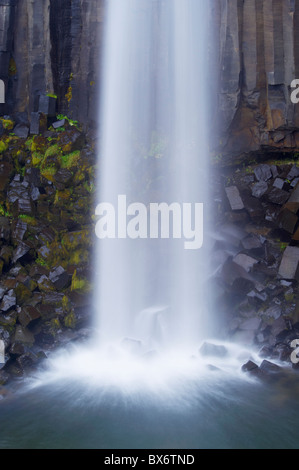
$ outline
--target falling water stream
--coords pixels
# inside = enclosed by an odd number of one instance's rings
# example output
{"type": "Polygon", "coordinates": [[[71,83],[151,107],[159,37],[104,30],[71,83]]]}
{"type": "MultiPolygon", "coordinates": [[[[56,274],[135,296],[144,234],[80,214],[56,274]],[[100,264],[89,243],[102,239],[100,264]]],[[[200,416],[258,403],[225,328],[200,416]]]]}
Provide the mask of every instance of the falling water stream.
{"type": "MultiPolygon", "coordinates": [[[[96,267],[94,303],[94,335],[90,342],[81,346],[70,346],[49,358],[47,369],[42,371],[16,394],[0,403],[0,448],[85,448],[120,449],[275,448],[298,448],[299,411],[296,387],[286,378],[284,384],[264,385],[241,373],[241,365],[250,358],[260,361],[255,352],[234,344],[225,344],[226,353],[223,357],[201,356],[198,351],[202,341],[214,335],[221,311],[213,312],[211,308],[209,285],[210,272],[208,130],[211,126],[209,114],[209,96],[208,53],[211,49],[209,30],[210,1],[206,0],[107,0],[101,87],[99,168],[97,203],[109,203],[114,217],[109,228],[117,235],[114,239],[97,239],[94,260],[96,267]],[[132,239],[122,224],[131,222],[138,213],[126,214],[127,207],[133,203],[143,204],[146,209],[147,236],[150,232],[149,208],[155,203],[178,204],[182,210],[188,203],[192,209],[197,202],[203,204],[203,246],[197,249],[185,249],[186,237],[152,238],[145,236],[132,239]]],[[[141,233],[142,227],[136,223],[133,231],[141,233]]]]}

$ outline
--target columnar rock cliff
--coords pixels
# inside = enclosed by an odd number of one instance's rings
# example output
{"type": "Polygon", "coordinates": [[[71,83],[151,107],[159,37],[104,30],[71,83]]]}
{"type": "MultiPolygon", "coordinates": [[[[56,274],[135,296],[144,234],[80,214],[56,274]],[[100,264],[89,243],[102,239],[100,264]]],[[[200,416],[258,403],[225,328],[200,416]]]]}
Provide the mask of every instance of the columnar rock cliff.
{"type": "Polygon", "coordinates": [[[292,151],[299,145],[299,134],[297,130],[299,123],[299,106],[292,104],[290,97],[291,91],[290,86],[293,79],[299,77],[299,0],[215,0],[213,4],[214,31],[217,36],[216,41],[219,85],[218,104],[219,121],[221,132],[221,140],[219,144],[220,153],[225,156],[239,155],[244,153],[269,150],[292,151]]]}
{"type": "Polygon", "coordinates": [[[29,119],[31,112],[37,111],[38,95],[53,94],[58,96],[58,111],[84,123],[92,122],[96,119],[97,87],[99,77],[100,39],[102,20],[102,0],[0,0],[0,78],[4,80],[6,85],[6,106],[2,106],[0,112],[25,113],[29,119]]]}
{"type": "MultiPolygon", "coordinates": [[[[214,108],[219,120],[220,136],[213,150],[224,161],[229,158],[250,153],[276,150],[283,151],[294,151],[299,145],[299,105],[292,104],[290,98],[290,85],[292,80],[299,77],[299,0],[211,0],[211,19],[213,43],[210,48],[213,75],[218,80],[213,95],[217,97],[214,108]]],[[[7,91],[7,104],[1,107],[0,112],[16,113],[25,112],[29,118],[31,112],[36,110],[39,94],[50,93],[58,96],[57,110],[87,124],[95,122],[98,84],[100,80],[100,65],[101,35],[105,5],[105,0],[0,0],[0,78],[5,80],[7,91]]]]}

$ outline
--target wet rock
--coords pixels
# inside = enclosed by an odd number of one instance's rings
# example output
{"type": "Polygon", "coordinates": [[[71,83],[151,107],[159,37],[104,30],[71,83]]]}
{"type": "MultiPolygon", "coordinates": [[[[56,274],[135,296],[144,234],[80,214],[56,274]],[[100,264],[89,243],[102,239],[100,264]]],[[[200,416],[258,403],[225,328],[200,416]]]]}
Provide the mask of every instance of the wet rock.
{"type": "MultiPolygon", "coordinates": [[[[47,244],[47,243],[51,243],[54,241],[55,237],[55,232],[49,227],[45,227],[47,228],[42,229],[38,237],[39,241],[40,241],[47,244]]],[[[41,253],[42,255],[42,252],[41,253]]]]}
{"type": "Polygon", "coordinates": [[[252,191],[252,196],[258,198],[260,198],[267,192],[268,188],[268,184],[264,181],[260,181],[253,186],[252,191]]]}
{"type": "Polygon", "coordinates": [[[253,361],[250,360],[242,366],[242,371],[245,372],[251,372],[256,370],[257,368],[258,370],[258,365],[253,362],[253,361]]]}
{"type": "Polygon", "coordinates": [[[282,368],[275,364],[267,360],[263,360],[263,361],[260,366],[260,369],[265,372],[270,374],[273,373],[281,372],[282,370],[282,368]]]}
{"type": "Polygon", "coordinates": [[[36,365],[37,365],[38,361],[38,359],[36,355],[29,351],[25,353],[18,357],[17,356],[16,362],[20,369],[24,372],[36,365]]]}
{"type": "Polygon", "coordinates": [[[280,178],[276,178],[273,184],[273,186],[274,188],[283,189],[284,184],[284,180],[280,178]]]}
{"type": "Polygon", "coordinates": [[[200,348],[198,353],[202,356],[207,356],[222,357],[220,358],[227,356],[228,352],[224,345],[217,345],[212,343],[206,342],[204,342],[200,348]]]}
{"type": "Polygon", "coordinates": [[[281,189],[275,188],[273,188],[267,195],[267,199],[274,204],[281,205],[285,204],[288,200],[290,196],[290,195],[288,192],[281,189]]]}
{"type": "Polygon", "coordinates": [[[43,266],[42,266],[35,264],[30,268],[29,275],[30,277],[35,279],[39,279],[41,276],[46,275],[46,277],[49,273],[48,269],[43,266]]]}
{"type": "Polygon", "coordinates": [[[33,135],[39,135],[40,131],[40,113],[38,112],[31,112],[30,129],[30,134],[33,135]]]}
{"type": "Polygon", "coordinates": [[[20,242],[18,246],[14,252],[12,262],[15,263],[18,261],[22,261],[26,256],[26,259],[29,258],[29,254],[32,249],[32,244],[27,241],[28,242],[20,242]],[[28,254],[28,258],[27,256],[28,254]]]}
{"type": "Polygon", "coordinates": [[[61,127],[65,126],[66,121],[65,120],[64,118],[63,120],[57,121],[52,124],[53,128],[56,129],[61,128],[61,127]]]}
{"type": "Polygon", "coordinates": [[[11,329],[15,325],[17,317],[17,313],[15,310],[11,310],[9,311],[0,313],[0,325],[1,327],[11,329]]]}
{"type": "Polygon", "coordinates": [[[257,318],[251,318],[246,320],[245,320],[239,325],[239,329],[244,330],[258,330],[261,324],[261,319],[257,318]]]}
{"type": "Polygon", "coordinates": [[[4,191],[8,185],[10,180],[10,177],[13,171],[13,167],[10,163],[3,161],[1,162],[0,163],[0,191],[4,191]]]}
{"type": "Polygon", "coordinates": [[[253,281],[240,277],[236,279],[235,279],[232,284],[231,289],[232,292],[239,296],[239,295],[243,296],[246,295],[253,289],[254,285],[253,281]]]}
{"type": "Polygon", "coordinates": [[[288,209],[287,208],[283,208],[279,215],[277,220],[278,224],[279,227],[284,230],[291,234],[293,234],[295,229],[295,227],[298,221],[298,217],[292,212],[288,209]]]}
{"type": "Polygon", "coordinates": [[[58,170],[54,177],[54,180],[55,182],[67,185],[71,180],[72,178],[72,174],[69,170],[65,169],[61,169],[59,170],[58,170]]]}
{"type": "Polygon", "coordinates": [[[34,209],[29,194],[28,194],[26,198],[20,198],[17,200],[16,207],[18,214],[33,215],[34,211],[34,209]]]}
{"type": "Polygon", "coordinates": [[[14,129],[13,131],[16,136],[20,138],[27,139],[29,133],[29,129],[26,125],[22,124],[17,124],[14,129]]]}
{"type": "Polygon", "coordinates": [[[298,270],[299,254],[299,248],[297,247],[288,246],[285,250],[283,256],[279,269],[279,275],[280,277],[288,280],[293,279],[298,279],[297,268],[298,270]]]}
{"type": "Polygon", "coordinates": [[[18,319],[22,326],[26,327],[36,320],[40,319],[41,316],[39,311],[34,307],[30,305],[21,308],[21,310],[18,315],[18,319]]]}
{"type": "Polygon", "coordinates": [[[275,319],[271,327],[271,334],[275,337],[279,336],[282,333],[289,330],[289,325],[285,317],[283,316],[278,317],[280,318],[275,319]]]}
{"type": "Polygon", "coordinates": [[[10,355],[15,356],[20,356],[25,353],[26,349],[24,345],[20,343],[12,343],[12,344],[9,349],[9,351],[10,355]]]}
{"type": "Polygon", "coordinates": [[[38,112],[46,115],[50,117],[55,117],[56,115],[56,98],[48,96],[42,95],[39,98],[39,103],[38,112]]]}
{"type": "Polygon", "coordinates": [[[51,253],[50,249],[45,245],[43,246],[37,250],[39,256],[40,256],[45,259],[49,258],[48,257],[51,253]]]}
{"type": "Polygon", "coordinates": [[[254,169],[254,173],[258,181],[267,181],[272,178],[272,173],[271,168],[270,166],[266,164],[263,164],[258,166],[254,169]]]}
{"type": "Polygon", "coordinates": [[[70,277],[63,267],[59,266],[50,272],[49,277],[50,280],[58,290],[62,290],[64,288],[70,283],[70,277]]]}
{"type": "Polygon", "coordinates": [[[250,217],[253,221],[263,220],[264,218],[264,209],[259,199],[247,194],[242,194],[242,199],[244,203],[245,208],[248,213],[250,217]]]}
{"type": "Polygon", "coordinates": [[[244,205],[240,195],[240,193],[237,187],[236,186],[233,186],[225,188],[225,190],[230,206],[233,211],[240,210],[244,209],[244,205]]]}
{"type": "Polygon", "coordinates": [[[291,183],[291,188],[295,188],[298,184],[299,182],[299,178],[295,178],[291,183]]]}
{"type": "Polygon", "coordinates": [[[7,384],[10,378],[9,374],[5,371],[4,370],[0,370],[0,385],[4,385],[7,384]]]}
{"type": "Polygon", "coordinates": [[[63,293],[53,292],[48,292],[43,295],[43,300],[42,300],[44,305],[50,305],[51,307],[56,306],[60,307],[62,304],[62,300],[64,296],[64,294],[63,293]]]}
{"type": "Polygon", "coordinates": [[[40,183],[40,170],[36,168],[27,168],[25,172],[24,181],[25,181],[36,187],[39,187],[40,183]]]}
{"type": "Polygon", "coordinates": [[[22,305],[31,298],[32,293],[31,292],[23,283],[19,283],[16,287],[14,291],[16,296],[18,305],[22,305]]]}
{"type": "Polygon", "coordinates": [[[15,343],[19,343],[27,345],[31,345],[35,342],[33,334],[26,328],[21,325],[17,325],[13,339],[13,340],[15,343]]]}
{"type": "Polygon", "coordinates": [[[259,262],[255,259],[245,254],[241,253],[240,253],[234,257],[233,260],[234,263],[242,267],[246,272],[250,272],[254,265],[258,263],[259,262]]]}
{"type": "Polygon", "coordinates": [[[241,241],[243,248],[247,250],[258,249],[262,247],[262,243],[260,238],[257,236],[252,234],[248,236],[241,241]]]}
{"type": "Polygon", "coordinates": [[[16,296],[13,290],[10,290],[3,298],[0,305],[0,310],[4,312],[6,312],[12,308],[16,306],[16,296]]]}
{"type": "Polygon", "coordinates": [[[281,307],[278,305],[273,305],[271,306],[263,312],[263,315],[267,318],[272,318],[276,320],[281,316],[282,310],[281,312],[281,307]]]}
{"type": "MultiPolygon", "coordinates": [[[[7,267],[9,265],[12,258],[12,254],[13,252],[12,247],[6,245],[2,247],[0,251],[0,257],[4,262],[7,267]]],[[[1,294],[1,287],[0,289],[0,296],[1,294]]]]}
{"type": "Polygon", "coordinates": [[[40,291],[45,292],[53,291],[55,290],[55,286],[54,285],[46,275],[42,275],[37,281],[38,286],[40,291]]]}
{"type": "Polygon", "coordinates": [[[10,222],[8,218],[6,217],[0,217],[0,239],[1,239],[7,242],[10,240],[10,231],[11,233],[10,226],[10,222]]]}
{"type": "Polygon", "coordinates": [[[262,358],[267,358],[271,357],[273,352],[273,348],[269,346],[265,345],[266,346],[263,346],[259,352],[259,356],[262,358]]]}
{"type": "Polygon", "coordinates": [[[37,187],[33,187],[31,193],[31,197],[32,201],[37,201],[39,198],[41,194],[40,193],[39,189],[37,187]]]}
{"type": "Polygon", "coordinates": [[[0,286],[0,300],[3,298],[4,294],[7,290],[7,288],[1,285],[0,286]]]}
{"type": "Polygon", "coordinates": [[[293,349],[287,344],[283,343],[279,343],[275,345],[273,349],[272,356],[273,358],[277,358],[279,361],[286,362],[290,362],[291,358],[291,353],[292,355],[293,349]]]}
{"type": "Polygon", "coordinates": [[[70,129],[68,129],[60,134],[59,137],[58,142],[60,147],[61,146],[62,147],[64,152],[72,152],[77,150],[81,150],[84,145],[85,141],[85,136],[78,129],[74,128],[70,129]]]}
{"type": "Polygon", "coordinates": [[[290,181],[292,181],[294,178],[299,177],[299,169],[298,167],[294,165],[290,171],[287,176],[287,179],[290,181]]]}
{"type": "Polygon", "coordinates": [[[273,178],[276,178],[278,175],[278,170],[276,165],[272,165],[270,166],[273,178]]]}
{"type": "Polygon", "coordinates": [[[15,241],[22,241],[27,230],[27,223],[20,219],[17,220],[17,221],[12,224],[12,237],[14,240],[15,241]]]}

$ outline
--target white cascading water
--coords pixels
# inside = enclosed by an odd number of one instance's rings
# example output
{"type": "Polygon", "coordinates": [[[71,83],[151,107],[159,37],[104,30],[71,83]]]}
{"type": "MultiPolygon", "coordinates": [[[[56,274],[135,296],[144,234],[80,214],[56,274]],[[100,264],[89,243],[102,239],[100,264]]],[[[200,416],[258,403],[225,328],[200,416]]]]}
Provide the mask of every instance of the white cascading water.
{"type": "MultiPolygon", "coordinates": [[[[208,197],[207,95],[206,70],[207,44],[208,0],[108,0],[107,5],[106,31],[104,47],[102,99],[101,106],[101,143],[99,165],[98,202],[111,202],[117,211],[118,195],[126,195],[127,203],[142,202],[148,207],[150,203],[191,203],[203,203],[206,213],[208,197]]],[[[205,282],[208,272],[208,240],[199,250],[184,250],[184,240],[116,239],[99,241],[97,257],[98,275],[96,282],[96,304],[99,333],[103,342],[113,342],[128,338],[142,341],[147,348],[166,348],[191,345],[206,335],[205,304],[206,292],[205,282]]]]}
{"type": "Polygon", "coordinates": [[[209,248],[208,226],[209,212],[209,168],[208,145],[209,88],[207,68],[209,12],[209,0],[108,0],[105,20],[104,53],[102,65],[100,120],[100,138],[97,204],[109,203],[115,212],[117,236],[120,224],[120,238],[96,240],[95,259],[96,270],[94,302],[95,306],[94,340],[89,344],[71,349],[69,356],[64,350],[51,361],[52,367],[48,375],[49,381],[77,380],[108,391],[118,388],[121,392],[149,391],[161,397],[162,391],[177,397],[199,393],[193,383],[206,383],[206,376],[215,377],[210,370],[211,362],[219,368],[219,374],[240,374],[240,364],[251,354],[236,345],[226,344],[228,354],[223,357],[201,357],[198,352],[201,341],[213,336],[213,323],[208,306],[209,248]],[[130,239],[120,221],[124,218],[129,222],[134,214],[126,218],[126,207],[118,207],[119,197],[122,205],[127,206],[132,203],[142,203],[149,210],[151,203],[178,203],[182,209],[186,204],[204,203],[204,244],[199,250],[185,250],[185,239],[159,238],[130,239]]]}

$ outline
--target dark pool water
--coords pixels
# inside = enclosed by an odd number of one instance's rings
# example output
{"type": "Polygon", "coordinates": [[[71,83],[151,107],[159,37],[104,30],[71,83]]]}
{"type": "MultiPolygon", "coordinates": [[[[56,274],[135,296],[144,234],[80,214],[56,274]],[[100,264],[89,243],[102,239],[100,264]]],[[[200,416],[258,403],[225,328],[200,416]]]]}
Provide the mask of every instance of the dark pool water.
{"type": "Polygon", "coordinates": [[[99,388],[75,381],[67,380],[55,381],[24,390],[0,402],[0,448],[53,449],[222,449],[246,449],[273,448],[294,449],[299,448],[299,391],[297,379],[273,385],[266,385],[236,377],[225,378],[217,373],[211,379],[190,383],[179,388],[178,394],[175,389],[169,394],[153,394],[145,390],[132,393],[111,387],[99,388]]]}

